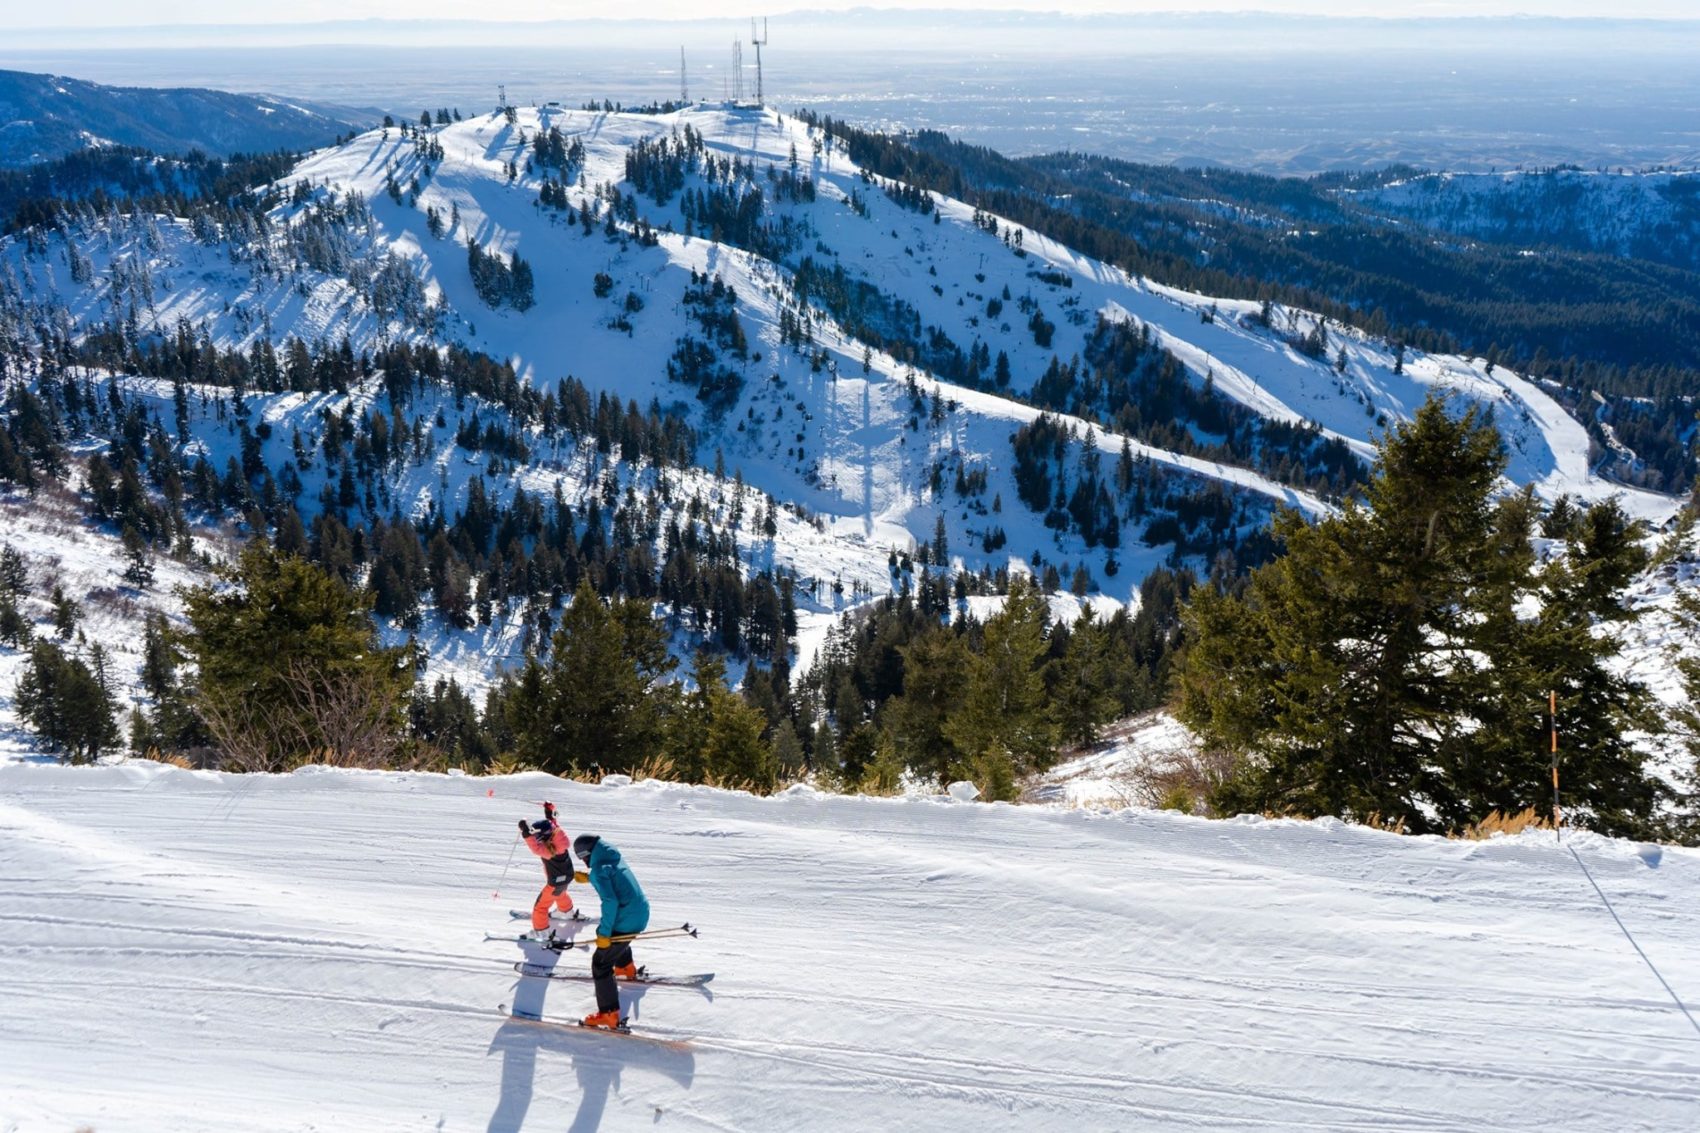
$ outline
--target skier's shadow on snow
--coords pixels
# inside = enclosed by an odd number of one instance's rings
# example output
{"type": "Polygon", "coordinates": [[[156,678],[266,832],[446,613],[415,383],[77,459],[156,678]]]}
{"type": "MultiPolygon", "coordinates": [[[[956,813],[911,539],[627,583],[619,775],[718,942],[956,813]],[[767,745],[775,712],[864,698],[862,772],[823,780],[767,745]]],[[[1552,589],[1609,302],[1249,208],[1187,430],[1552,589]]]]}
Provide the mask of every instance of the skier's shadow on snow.
{"type": "MultiPolygon", "coordinates": [[[[487,1127],[489,1133],[517,1133],[524,1124],[534,1093],[539,1051],[570,1056],[581,1099],[567,1133],[591,1133],[600,1128],[610,1093],[618,1090],[622,1071],[628,1068],[656,1072],[689,1089],[695,1076],[694,1055],[691,1051],[622,1037],[579,1033],[571,1029],[510,1019],[496,1032],[489,1051],[503,1057],[500,1099],[487,1127]]],[[[575,985],[552,985],[549,980],[520,978],[516,984],[512,1006],[515,1012],[551,1018],[545,1007],[548,990],[556,990],[558,1003],[553,1017],[572,1019],[573,1012],[562,1013],[560,1001],[574,997],[558,994],[575,985]]],[[[622,987],[622,1010],[632,1014],[647,988],[622,987]]],[[[558,1065],[551,1060],[545,1063],[545,1073],[558,1074],[558,1065]]]]}

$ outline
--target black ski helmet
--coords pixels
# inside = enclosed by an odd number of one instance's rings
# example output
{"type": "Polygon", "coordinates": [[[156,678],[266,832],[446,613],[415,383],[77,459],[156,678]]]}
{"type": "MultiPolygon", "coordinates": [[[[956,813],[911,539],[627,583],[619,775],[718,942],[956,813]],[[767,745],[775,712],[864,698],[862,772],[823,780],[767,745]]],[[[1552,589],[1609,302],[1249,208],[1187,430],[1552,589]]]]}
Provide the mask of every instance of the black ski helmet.
{"type": "Polygon", "coordinates": [[[591,834],[581,834],[573,841],[573,852],[580,860],[588,864],[591,856],[596,846],[599,842],[599,836],[591,834]]]}

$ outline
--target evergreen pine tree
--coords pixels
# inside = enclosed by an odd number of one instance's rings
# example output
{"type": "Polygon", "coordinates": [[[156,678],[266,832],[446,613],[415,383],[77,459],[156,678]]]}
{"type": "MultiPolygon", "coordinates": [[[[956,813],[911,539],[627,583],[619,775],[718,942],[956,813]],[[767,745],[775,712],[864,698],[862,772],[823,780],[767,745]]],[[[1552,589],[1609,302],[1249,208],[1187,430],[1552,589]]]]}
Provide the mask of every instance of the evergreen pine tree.
{"type": "Polygon", "coordinates": [[[921,774],[944,782],[965,775],[964,755],[947,732],[947,721],[959,706],[968,684],[971,656],[964,636],[950,630],[934,630],[922,634],[898,650],[903,662],[903,693],[887,702],[881,711],[881,725],[892,749],[902,753],[908,766],[921,774]]]}
{"type": "MultiPolygon", "coordinates": [[[[1013,577],[1004,606],[984,623],[981,646],[969,664],[967,685],[956,711],[947,720],[944,733],[958,749],[984,764],[1001,781],[1001,761],[1008,758],[1015,773],[1046,769],[1054,756],[1054,728],[1045,710],[1045,690],[1040,666],[1047,650],[1044,633],[1047,614],[1044,599],[1028,579],[1013,577]]],[[[982,782],[982,791],[992,794],[982,782]]]]}
{"type": "Polygon", "coordinates": [[[665,651],[665,640],[644,603],[617,599],[612,608],[601,599],[587,578],[583,578],[553,637],[548,662],[529,659],[505,705],[506,720],[514,735],[516,752],[527,761],[551,771],[584,770],[596,765],[604,771],[628,772],[656,751],[661,737],[661,704],[656,685],[675,662],[665,651]]]}
{"type": "Polygon", "coordinates": [[[736,787],[751,787],[759,791],[770,791],[776,782],[777,770],[772,749],[763,738],[765,719],[740,696],[722,685],[709,691],[710,721],[702,758],[708,773],[720,784],[736,787]]]}
{"type": "Polygon", "coordinates": [[[1111,661],[1111,642],[1106,628],[1087,606],[1069,628],[1067,647],[1063,655],[1049,663],[1051,710],[1061,738],[1064,742],[1080,745],[1090,744],[1097,739],[1098,728],[1116,715],[1119,705],[1113,682],[1117,675],[1111,661]]]}
{"type": "Polygon", "coordinates": [[[141,590],[151,588],[154,578],[154,565],[147,544],[132,526],[125,526],[122,535],[126,566],[122,575],[125,582],[141,590]]]}
{"type": "Polygon", "coordinates": [[[93,668],[52,641],[39,641],[32,647],[28,663],[15,689],[15,703],[20,716],[51,751],[64,752],[73,763],[91,762],[120,742],[121,735],[115,719],[116,702],[101,670],[103,665],[97,652],[93,668]]]}
{"type": "Polygon", "coordinates": [[[802,772],[805,762],[805,754],[795,726],[789,718],[784,718],[774,727],[771,738],[772,751],[777,773],[782,776],[793,776],[802,772]]]}
{"type": "Polygon", "coordinates": [[[235,564],[220,571],[221,582],[184,591],[184,607],[189,626],[180,643],[198,670],[193,705],[218,741],[223,758],[242,768],[276,770],[306,759],[325,757],[337,762],[379,763],[393,751],[403,728],[403,702],[414,672],[406,650],[381,648],[370,612],[371,594],[353,589],[331,572],[298,557],[277,552],[261,538],[250,543],[235,564]]]}
{"type": "Polygon", "coordinates": [[[17,599],[27,596],[30,591],[27,568],[21,553],[11,544],[0,545],[0,592],[17,599]]]}
{"type": "MultiPolygon", "coordinates": [[[[1432,399],[1384,439],[1367,502],[1309,526],[1289,512],[1275,526],[1286,553],[1252,575],[1243,597],[1201,587],[1186,614],[1192,642],[1182,675],[1179,714],[1209,745],[1239,757],[1236,771],[1215,794],[1218,810],[1395,817],[1418,831],[1454,829],[1520,800],[1535,800],[1541,781],[1533,724],[1548,683],[1566,681],[1603,726],[1639,716],[1639,694],[1628,684],[1609,681],[1600,665],[1612,647],[1591,641],[1593,621],[1606,617],[1633,565],[1626,527],[1605,514],[1582,575],[1537,574],[1529,539],[1534,514],[1527,494],[1493,502],[1491,495],[1506,458],[1498,434],[1475,408],[1455,417],[1432,399]],[[1545,612],[1531,624],[1518,620],[1517,607],[1537,587],[1545,590],[1545,612]]],[[[1589,743],[1593,757],[1578,761],[1569,790],[1615,829],[1646,814],[1658,791],[1649,789],[1635,761],[1601,737],[1589,743]]]]}
{"type": "Polygon", "coordinates": [[[1633,736],[1662,730],[1648,690],[1614,663],[1621,650],[1619,627],[1634,616],[1623,600],[1624,589],[1647,565],[1643,525],[1630,520],[1615,501],[1606,501],[1583,512],[1570,545],[1535,572],[1541,607],[1533,618],[1511,619],[1491,670],[1490,699],[1473,739],[1471,759],[1484,760],[1496,769],[1492,776],[1474,776],[1469,767],[1454,768],[1454,781],[1470,793],[1461,812],[1478,815],[1497,810],[1507,814],[1549,806],[1549,694],[1556,693],[1562,743],[1559,755],[1568,811],[1577,823],[1616,835],[1650,837],[1669,833],[1650,820],[1668,794],[1661,780],[1647,773],[1645,756],[1633,736]]]}
{"type": "Polygon", "coordinates": [[[666,751],[675,771],[686,781],[701,782],[707,770],[705,755],[713,719],[714,696],[725,684],[725,662],[720,656],[704,649],[694,655],[691,676],[692,690],[681,697],[668,717],[666,729],[666,751]]]}

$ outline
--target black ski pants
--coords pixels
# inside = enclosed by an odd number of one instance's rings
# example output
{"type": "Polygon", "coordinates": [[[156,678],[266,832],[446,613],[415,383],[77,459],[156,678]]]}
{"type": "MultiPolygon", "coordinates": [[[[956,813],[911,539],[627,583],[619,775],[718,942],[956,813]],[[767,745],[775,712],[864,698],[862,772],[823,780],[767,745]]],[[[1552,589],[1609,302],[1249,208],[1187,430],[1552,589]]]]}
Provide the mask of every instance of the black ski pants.
{"type": "Polygon", "coordinates": [[[634,962],[632,949],[629,942],[620,941],[612,943],[608,948],[597,948],[592,954],[591,965],[598,1008],[598,1012],[617,1011],[620,1007],[617,983],[614,973],[615,969],[634,962]]]}

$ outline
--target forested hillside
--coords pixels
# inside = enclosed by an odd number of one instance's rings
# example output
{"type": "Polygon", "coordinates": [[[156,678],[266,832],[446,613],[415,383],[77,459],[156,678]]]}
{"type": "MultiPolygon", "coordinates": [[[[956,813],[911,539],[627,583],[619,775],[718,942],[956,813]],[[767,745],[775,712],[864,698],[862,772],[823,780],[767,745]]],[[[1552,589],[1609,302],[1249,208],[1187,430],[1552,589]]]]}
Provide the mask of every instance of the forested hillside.
{"type": "Polygon", "coordinates": [[[117,88],[61,76],[0,70],[0,169],[23,167],[72,155],[89,148],[113,145],[146,148],[157,153],[179,155],[197,151],[221,157],[241,152],[301,151],[329,143],[366,117],[358,112],[320,108],[260,95],[241,95],[195,88],[117,88]]]}
{"type": "Polygon", "coordinates": [[[1069,153],[1015,160],[929,131],[896,140],[842,126],[860,159],[881,173],[962,197],[1096,256],[1181,288],[1219,295],[1290,302],[1425,350],[1468,351],[1553,383],[1569,409],[1588,424],[1602,453],[1621,444],[1633,453],[1614,468],[1626,481],[1682,493],[1693,484],[1696,397],[1700,397],[1700,276],[1696,275],[1692,176],[1587,177],[1565,170],[1498,178],[1441,179],[1410,170],[1286,179],[1219,169],[1183,170],[1069,153]],[[1467,233],[1470,243],[1435,237],[1467,233]],[[1593,395],[1607,399],[1603,414],[1593,395]]]}
{"type": "MultiPolygon", "coordinates": [[[[800,774],[852,789],[969,777],[998,798],[1115,719],[1166,702],[1186,634],[1182,612],[1201,586],[1228,593],[1293,543],[1280,508],[1319,520],[1371,493],[1378,442],[1437,402],[1491,425],[1502,450],[1483,490],[1525,500],[1526,516],[1613,506],[1624,524],[1666,522],[1683,500],[1620,485],[1649,466],[1625,445],[1623,413],[1580,422],[1511,354],[1436,352],[1446,341],[1245,273],[1195,265],[997,172],[1028,169],[933,139],[885,139],[826,120],[743,107],[425,110],[284,167],[271,159],[161,161],[134,152],[60,163],[11,183],[14,231],[0,246],[0,370],[8,380],[0,473],[20,501],[52,494],[118,562],[131,631],[99,656],[46,557],[20,541],[6,619],[23,720],[47,743],[78,758],[127,746],[278,769],[315,753],[339,762],[650,771],[765,789],[800,774]],[[196,573],[187,592],[156,593],[152,580],[165,562],[196,573]]],[[[1545,582],[1507,584],[1506,602],[1533,596],[1545,582]]]]}

